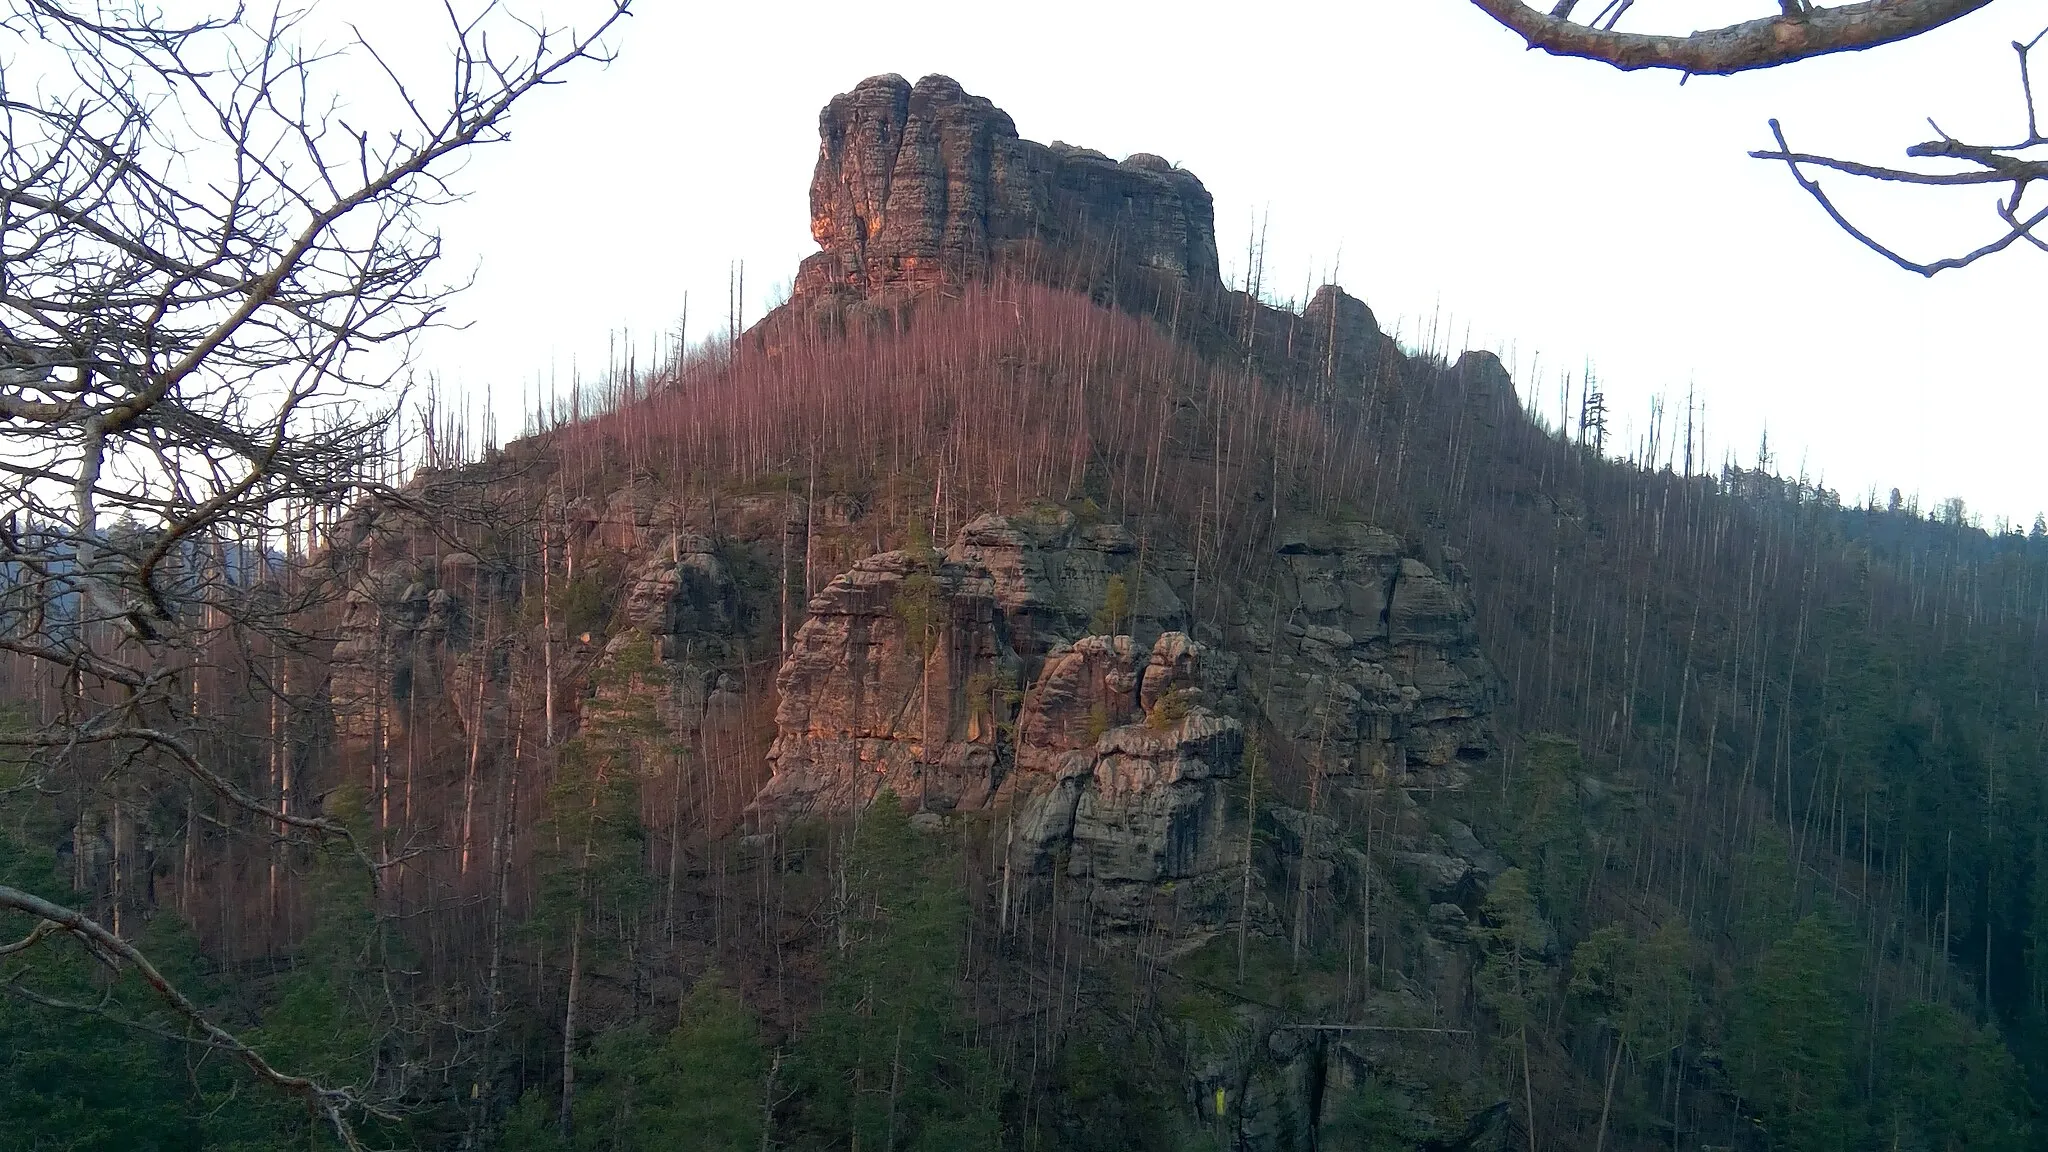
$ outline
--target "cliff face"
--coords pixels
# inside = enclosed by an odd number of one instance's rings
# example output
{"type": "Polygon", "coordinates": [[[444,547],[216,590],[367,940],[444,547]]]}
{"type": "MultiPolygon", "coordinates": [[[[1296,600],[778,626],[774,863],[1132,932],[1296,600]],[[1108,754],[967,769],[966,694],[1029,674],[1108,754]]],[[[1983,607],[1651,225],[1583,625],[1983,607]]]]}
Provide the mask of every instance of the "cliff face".
{"type": "Polygon", "coordinates": [[[1205,287],[1218,279],[1212,199],[1197,178],[1156,156],[1138,154],[1117,162],[1093,150],[1023,140],[1008,115],[947,77],[932,75],[912,85],[898,75],[871,77],[827,104],[820,116],[821,151],[811,187],[813,236],[824,250],[803,261],[794,289],[799,297],[845,290],[862,296],[892,291],[920,291],[982,278],[1009,261],[1097,255],[1205,287]]]}
{"type": "Polygon", "coordinates": [[[466,812],[481,804],[475,779],[480,764],[519,754],[522,724],[527,745],[574,736],[602,700],[594,685],[622,648],[644,641],[663,671],[651,701],[659,738],[716,764],[716,784],[697,800],[711,824],[736,818],[758,784],[765,673],[751,675],[747,651],[774,650],[775,605],[757,573],[763,557],[775,556],[782,538],[799,528],[788,501],[765,495],[710,501],[673,498],[637,482],[605,495],[563,499],[531,460],[508,455],[482,484],[473,476],[422,477],[409,488],[410,507],[365,508],[339,531],[345,542],[324,559],[339,587],[331,628],[334,644],[325,668],[328,711],[342,760],[374,765],[370,787],[415,795],[421,824],[446,844],[484,836],[466,812]],[[475,551],[459,550],[420,510],[429,507],[477,541],[475,551]],[[549,589],[516,573],[539,568],[543,546],[553,571],[549,589]],[[550,704],[554,728],[541,731],[550,704]]]}
{"type": "MultiPolygon", "coordinates": [[[[931,812],[989,807],[1015,770],[1056,774],[1063,755],[1144,714],[1145,661],[1154,642],[1170,653],[1175,643],[1161,637],[1165,627],[1185,609],[1162,576],[1137,572],[1138,542],[1120,525],[1079,526],[1069,513],[983,518],[969,523],[946,552],[893,551],[862,560],[814,597],[778,676],[777,738],[769,756],[775,772],[754,805],[764,819],[848,811],[887,789],[931,812]],[[1112,582],[1129,589],[1123,624],[1143,638],[1088,636],[1090,622],[1102,624],[1112,582]]],[[[1167,682],[1156,672],[1151,681],[1154,703],[1167,682]]]]}
{"type": "Polygon", "coordinates": [[[1225,620],[1201,623],[1219,642],[1207,645],[1188,639],[1193,562],[1170,544],[1143,546],[1120,524],[1080,525],[1070,513],[1050,510],[1011,516],[986,515],[969,524],[945,553],[889,552],[861,561],[814,598],[780,673],[776,773],[756,808],[772,818],[848,809],[887,787],[936,810],[983,808],[1007,787],[1010,771],[1057,775],[1061,759],[1115,727],[1150,716],[1168,696],[1252,704],[1281,737],[1345,750],[1327,758],[1327,772],[1341,778],[1373,776],[1413,786],[1457,787],[1467,766],[1489,756],[1488,714],[1494,679],[1479,650],[1461,569],[1453,558],[1447,577],[1404,553],[1397,538],[1364,523],[1304,524],[1278,538],[1278,581],[1229,604],[1225,620]],[[1258,690],[1244,692],[1247,674],[1257,674],[1258,690]]]}
{"type": "Polygon", "coordinates": [[[1228,833],[1227,790],[1240,787],[1246,725],[1268,730],[1295,759],[1316,760],[1327,804],[1359,803],[1369,789],[1462,787],[1469,765],[1490,755],[1493,676],[1478,651],[1468,601],[1457,584],[1401,552],[1398,540],[1365,524],[1304,527],[1279,539],[1279,579],[1200,623],[1213,642],[1191,640],[1194,564],[1175,548],[1140,542],[1119,524],[1082,525],[1064,510],[975,519],[944,553],[890,552],[859,562],[814,598],[779,675],[772,777],[753,803],[756,818],[767,823],[861,807],[886,788],[928,812],[1006,810],[1005,855],[1017,877],[1083,876],[1106,924],[1140,924],[1160,891],[1172,891],[1177,922],[1190,930],[1219,926],[1236,915],[1244,838],[1228,833]]]}
{"type": "MultiPolygon", "coordinates": [[[[772,775],[751,808],[760,825],[854,810],[889,788],[932,821],[981,812],[1001,871],[994,883],[1003,923],[1058,904],[1112,950],[1230,964],[1243,924],[1264,979],[1285,979],[1288,933],[1305,915],[1325,940],[1356,932],[1368,896],[1407,887],[1431,908],[1426,922],[1364,924],[1409,951],[1408,976],[1372,992],[1372,1013],[1417,1020],[1468,998],[1468,925],[1501,862],[1459,822],[1431,819],[1424,798],[1463,790],[1474,767],[1492,757],[1497,678],[1480,651],[1464,572],[1453,553],[1438,570],[1413,557],[1394,536],[1360,521],[1282,523],[1273,535],[1267,577],[1226,589],[1198,583],[1194,560],[1171,544],[1046,508],[972,520],[944,551],[890,551],[858,562],[813,599],[778,676],[772,775]],[[1317,777],[1307,809],[1279,801],[1272,776],[1282,764],[1317,777]],[[1246,755],[1253,733],[1264,745],[1259,765],[1246,755]],[[1379,851],[1356,830],[1377,824],[1379,851]]],[[[1361,1085],[1395,1081],[1416,1098],[1471,1078],[1453,1054],[1365,1033],[1352,1036],[1300,1029],[1294,1013],[1227,997],[1203,1010],[1235,1022],[1217,1035],[1193,1028],[1178,1040],[1184,1091],[1207,1108],[1219,1094],[1232,1104],[1242,1148],[1303,1148],[1311,1130],[1339,1128],[1361,1085]]],[[[1498,1148],[1506,1142],[1505,1107],[1475,1097],[1457,1125],[1422,1124],[1439,1147],[1498,1148]]],[[[1180,1002],[1209,1003],[1197,985],[1180,1002]]]]}

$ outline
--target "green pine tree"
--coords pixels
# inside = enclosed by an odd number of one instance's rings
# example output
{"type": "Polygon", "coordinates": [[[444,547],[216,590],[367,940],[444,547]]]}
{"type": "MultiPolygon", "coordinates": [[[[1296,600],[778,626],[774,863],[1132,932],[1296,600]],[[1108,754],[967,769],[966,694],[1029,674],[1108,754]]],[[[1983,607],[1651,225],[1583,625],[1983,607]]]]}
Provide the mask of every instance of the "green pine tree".
{"type": "Polygon", "coordinates": [[[2023,1078],[2011,1054],[1992,1031],[1980,1028],[1945,1004],[1910,1004],[1887,1025],[1882,1038],[1882,1074],[1876,1095],[1874,1123],[1881,1146],[1944,1152],[2013,1152],[2034,1147],[2030,1104],[2023,1078]]]}
{"type": "Polygon", "coordinates": [[[754,1152],[759,1148],[769,1066],[752,1013],[716,972],[701,979],[683,1002],[677,1026],[661,1037],[638,1021],[600,1035],[588,1054],[583,1091],[575,1098],[575,1127],[577,1152],[665,1152],[683,1147],[708,1152],[754,1152]]]}
{"type": "Polygon", "coordinates": [[[1728,1064],[1737,1088],[1777,1148],[1795,1152],[1829,1152],[1861,1146],[1859,1115],[1852,1103],[1854,956],[1849,930],[1839,915],[1829,908],[1801,919],[1785,937],[1766,949],[1737,989],[1728,1047],[1728,1064]]]}
{"type": "Polygon", "coordinates": [[[1616,1078],[1625,1056],[1632,1052],[1638,1060],[1665,1060],[1683,1041],[1698,1004],[1691,976],[1692,946],[1681,921],[1672,920],[1645,939],[1618,924],[1597,929],[1573,951],[1569,995],[1573,1001],[1592,1016],[1595,1025],[1613,1034],[1596,1146],[1604,1146],[1616,1078]]]}
{"type": "Polygon", "coordinates": [[[823,1005],[797,1044],[790,1063],[790,1085],[800,1093],[794,1126],[821,1147],[855,1145],[868,1152],[943,1150],[993,1146],[999,1130],[990,1066],[985,1053],[972,1044],[958,989],[967,907],[949,852],[911,824],[901,802],[886,792],[862,818],[847,866],[851,896],[846,948],[832,959],[823,1005]]]}
{"type": "Polygon", "coordinates": [[[1527,876],[1529,888],[1544,916],[1569,931],[1576,921],[1588,874],[1586,822],[1580,795],[1580,779],[1585,770],[1576,740],[1555,736],[1536,736],[1529,739],[1521,770],[1514,775],[1504,847],[1527,876]]]}
{"type": "Polygon", "coordinates": [[[1527,872],[1512,867],[1495,879],[1482,908],[1487,926],[1481,934],[1486,950],[1475,981],[1482,1002],[1495,1014],[1503,1037],[1512,1038],[1518,1051],[1527,1126],[1532,1149],[1537,1142],[1531,1070],[1529,1030],[1541,1025],[1555,975],[1542,961],[1552,933],[1538,911],[1527,872]]]}
{"type": "MultiPolygon", "coordinates": [[[[130,971],[116,977],[67,936],[57,933],[0,960],[0,1060],[0,1147],[26,1149],[138,1149],[165,1152],[205,1147],[202,1101],[181,1074],[186,1064],[186,1044],[117,1022],[130,1020],[180,1036],[183,1024],[162,1011],[156,994],[130,971]]],[[[25,851],[0,829],[0,882],[64,904],[73,900],[48,853],[25,851]]],[[[144,940],[163,971],[194,989],[191,940],[164,916],[146,930],[144,940]]],[[[0,945],[27,938],[36,925],[27,917],[0,912],[0,945]]]]}
{"type": "Polygon", "coordinates": [[[590,969],[605,959],[590,944],[598,920],[629,921],[645,901],[650,883],[643,859],[645,835],[639,821],[638,767],[662,732],[647,685],[658,673],[651,642],[643,635],[629,635],[596,678],[597,697],[586,707],[580,732],[561,746],[535,839],[540,888],[528,930],[549,953],[565,958],[562,1078],[557,1117],[564,1141],[573,1140],[575,1077],[580,1032],[578,1014],[590,969]]]}
{"type": "MultiPolygon", "coordinates": [[[[381,1086],[373,1083],[383,1042],[399,1031],[385,976],[411,967],[395,936],[377,915],[370,874],[352,852],[336,842],[317,849],[306,883],[317,914],[311,930],[294,951],[292,967],[262,1009],[257,1025],[246,1032],[245,1039],[274,1065],[334,1086],[350,1086],[364,1099],[375,1097],[381,1086]]],[[[282,1148],[321,1149],[339,1147],[326,1120],[310,1114],[301,1100],[231,1088],[219,1098],[238,1092],[248,1097],[236,1105],[210,1111],[209,1147],[244,1152],[282,1148]]],[[[366,823],[358,791],[343,788],[327,797],[327,810],[336,818],[358,829],[366,823]]],[[[398,1141],[400,1127],[360,1113],[349,1117],[364,1140],[380,1147],[398,1141]]]]}

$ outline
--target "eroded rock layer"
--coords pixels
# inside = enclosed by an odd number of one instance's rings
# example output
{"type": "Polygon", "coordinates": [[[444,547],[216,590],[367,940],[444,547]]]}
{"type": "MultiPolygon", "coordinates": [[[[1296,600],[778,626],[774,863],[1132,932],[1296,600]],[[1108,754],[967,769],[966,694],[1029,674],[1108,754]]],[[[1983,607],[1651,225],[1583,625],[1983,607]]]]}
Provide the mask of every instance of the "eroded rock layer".
{"type": "Polygon", "coordinates": [[[1489,755],[1492,675],[1481,657],[1455,563],[1448,579],[1403,552],[1395,538],[1361,523],[1280,534],[1275,578],[1203,627],[1211,641],[1191,638],[1192,561],[1110,524],[1083,525],[1066,511],[975,519],[944,552],[891,551],[859,562],[814,598],[779,675],[773,774],[753,806],[762,823],[850,811],[888,790],[928,813],[1005,808],[1008,865],[1022,875],[1082,877],[1108,922],[1138,923],[1162,885],[1175,888],[1176,915],[1192,924],[1220,923],[1232,914],[1245,841],[1228,833],[1227,789],[1241,772],[1247,725],[1287,743],[1292,757],[1315,756],[1333,804],[1366,787],[1460,788],[1470,764],[1489,755]]]}
{"type": "Polygon", "coordinates": [[[813,235],[824,250],[803,261],[795,286],[799,297],[843,288],[861,295],[894,289],[919,290],[981,278],[1007,259],[1101,256],[1207,287],[1218,279],[1212,199],[1198,179],[1155,155],[1137,154],[1118,162],[1089,149],[1023,140],[1009,115],[946,76],[926,76],[913,86],[898,75],[871,77],[828,103],[820,115],[821,150],[811,189],[813,235]]]}

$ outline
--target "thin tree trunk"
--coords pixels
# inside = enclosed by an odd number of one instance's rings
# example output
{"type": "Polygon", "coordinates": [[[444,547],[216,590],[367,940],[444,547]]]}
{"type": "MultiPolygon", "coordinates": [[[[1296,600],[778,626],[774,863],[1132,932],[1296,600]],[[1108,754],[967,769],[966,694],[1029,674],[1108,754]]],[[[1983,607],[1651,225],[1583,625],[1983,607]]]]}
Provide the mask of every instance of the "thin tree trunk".
{"type": "Polygon", "coordinates": [[[900,1021],[895,1036],[892,1057],[887,1119],[887,1134],[884,1148],[892,1152],[896,1145],[897,1108],[901,1084],[901,1045],[903,1034],[903,1025],[900,1021]]]}
{"type": "Polygon", "coordinates": [[[461,844],[459,873],[466,876],[469,870],[471,853],[475,793],[479,771],[487,687],[487,667],[490,639],[487,619],[483,646],[476,656],[476,688],[471,719],[470,746],[464,785],[461,844]]]}
{"type": "Polygon", "coordinates": [[[543,506],[542,515],[541,562],[542,572],[543,658],[544,686],[544,719],[543,748],[552,748],[556,724],[553,625],[552,603],[551,548],[547,510],[543,506]]]}
{"type": "Polygon", "coordinates": [[[576,1013],[580,988],[581,928],[584,921],[580,907],[574,917],[572,928],[571,951],[564,1022],[562,1086],[559,1128],[562,1141],[567,1144],[573,1139],[574,1051],[576,1013]]]}
{"type": "Polygon", "coordinates": [[[771,1152],[775,1102],[775,1091],[783,1058],[781,1052],[777,1050],[773,1055],[765,1086],[762,1115],[762,1134],[759,1152],[771,1152]]]}
{"type": "Polygon", "coordinates": [[[1296,911],[1292,943],[1292,968],[1298,973],[1309,908],[1309,879],[1313,847],[1313,839],[1329,722],[1329,700],[1327,690],[1323,702],[1322,723],[1315,760],[1311,769],[1308,805],[1302,840],[1302,855],[1298,878],[1296,911]]]}
{"type": "Polygon", "coordinates": [[[1948,967],[1952,927],[1951,911],[1953,842],[1953,829],[1947,833],[1944,873],[1944,885],[1940,940],[1941,941],[1940,972],[1945,977],[1948,967]]]}
{"type": "Polygon", "coordinates": [[[1364,973],[1363,977],[1362,1004],[1370,1001],[1372,898],[1372,853],[1373,849],[1374,789],[1367,792],[1367,824],[1365,842],[1365,857],[1362,867],[1362,892],[1361,899],[1364,973]]]}
{"type": "Polygon", "coordinates": [[[999,930],[1007,934],[1011,895],[1011,859],[1014,841],[1014,814],[1006,823],[999,912],[999,930]]]}
{"type": "Polygon", "coordinates": [[[927,577],[935,582],[919,593],[924,599],[920,613],[922,618],[919,644],[920,658],[921,732],[920,740],[918,775],[920,793],[918,807],[920,812],[928,810],[929,774],[937,762],[931,746],[929,690],[930,665],[935,645],[932,635],[931,616],[940,602],[936,588],[936,558],[929,551],[922,559],[928,570],[927,577]]]}
{"type": "Polygon", "coordinates": [[[813,520],[815,501],[816,459],[817,451],[814,447],[809,469],[805,507],[804,585],[803,589],[804,607],[807,613],[809,600],[813,593],[813,520]]]}
{"type": "Polygon", "coordinates": [[[1529,1007],[1521,978],[1523,966],[1519,943],[1511,949],[1512,968],[1516,1001],[1520,1006],[1522,1019],[1518,1026],[1518,1039],[1524,1077],[1526,1132],[1529,1152],[1538,1152],[1535,1114],[1533,1108],[1533,1089],[1528,1048],[1526,1019],[1529,1007]]]}
{"type": "Polygon", "coordinates": [[[789,494],[786,487],[780,538],[781,549],[779,571],[780,599],[780,610],[779,657],[786,658],[790,639],[789,540],[790,531],[787,502],[789,494]]]}
{"type": "Polygon", "coordinates": [[[670,948],[674,948],[678,882],[683,825],[681,821],[686,757],[687,751],[679,748],[674,759],[676,767],[672,782],[669,835],[669,855],[667,871],[667,886],[664,917],[664,934],[670,948]]]}
{"type": "Polygon", "coordinates": [[[1238,943],[1238,983],[1242,986],[1245,976],[1249,921],[1254,839],[1256,820],[1256,773],[1261,757],[1258,745],[1253,744],[1246,758],[1248,778],[1246,831],[1243,864],[1240,927],[1238,943]]]}
{"type": "Polygon", "coordinates": [[[1614,1051],[1606,1079],[1602,1108],[1596,1140],[1595,1152],[1601,1152],[1604,1148],[1604,1138],[1609,1119],[1612,1095],[1619,1067],[1626,1048],[1626,1039],[1617,1034],[1614,1051]]]}
{"type": "Polygon", "coordinates": [[[1527,1121],[1527,1139],[1529,1152],[1538,1152],[1535,1114],[1533,1110],[1533,1091],[1526,1031],[1526,1022],[1518,1029],[1525,1087],[1525,1110],[1527,1121]]]}

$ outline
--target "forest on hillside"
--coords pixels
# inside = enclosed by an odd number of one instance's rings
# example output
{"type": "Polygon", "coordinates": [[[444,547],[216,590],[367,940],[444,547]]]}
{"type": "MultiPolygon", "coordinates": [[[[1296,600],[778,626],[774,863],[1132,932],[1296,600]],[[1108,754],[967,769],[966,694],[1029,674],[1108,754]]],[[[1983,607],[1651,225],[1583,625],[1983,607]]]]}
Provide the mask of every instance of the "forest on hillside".
{"type": "MultiPolygon", "coordinates": [[[[1468,1137],[1566,1146],[2029,1147],[2048,981],[2041,640],[2048,541],[1897,507],[1845,507],[1835,494],[1758,467],[1697,468],[1693,430],[1673,420],[1620,460],[1596,451],[1598,395],[1571,398],[1572,427],[1500,403],[1487,359],[1386,352],[1357,386],[1320,387],[1312,333],[1263,349],[1251,325],[1210,332],[1214,353],[1072,292],[1011,284],[920,308],[898,326],[767,350],[771,331],[619,385],[595,413],[409,485],[410,509],[338,509],[315,545],[282,552],[227,540],[189,563],[228,564],[207,595],[292,605],[298,623],[254,640],[235,605],[192,656],[165,721],[208,736],[235,793],[345,826],[350,839],[310,845],[189,780],[126,784],[103,745],[12,758],[5,795],[9,879],[149,937],[162,967],[276,1064],[356,1087],[348,1103],[365,1146],[664,1147],[686,1131],[706,1147],[961,1147],[1179,1146],[1203,1127],[1172,1069],[1256,1003],[1317,1023],[1417,1029],[1436,1084],[1410,1060],[1307,1129],[1322,1147],[1407,1147],[1468,1137]],[[968,813],[930,828],[900,796],[859,817],[754,832],[745,815],[774,726],[775,669],[806,604],[844,564],[886,547],[929,548],[976,512],[1047,502],[1132,526],[1207,572],[1181,626],[1220,641],[1248,586],[1272,580],[1286,523],[1364,516],[1468,581],[1481,643],[1501,679],[1500,752],[1459,792],[1335,819],[1383,883],[1340,896],[1307,878],[1280,934],[1230,932],[1178,956],[1110,943],[1055,899],[1021,911],[999,901],[993,825],[968,813]],[[599,510],[637,492],[694,510],[731,581],[731,599],[653,639],[624,626],[632,582],[599,510]],[[1441,905],[1402,865],[1402,845],[1459,819],[1511,865],[1472,904],[1459,1001],[1415,997],[1441,905]],[[435,643],[343,649],[383,563],[413,573],[394,600],[435,643]],[[694,742],[677,745],[656,714],[695,690],[694,742]]],[[[9,960],[7,1128],[35,1148],[92,1126],[102,1147],[260,1147],[332,1140],[331,1128],[188,1039],[132,972],[115,980],[80,946],[9,960]]],[[[1292,886],[1290,831],[1273,814],[1314,810],[1319,759],[1271,731],[1242,805],[1268,882],[1292,886]]],[[[15,656],[7,668],[18,730],[109,696],[15,656]]],[[[24,611],[36,586],[15,580],[17,628],[63,628],[24,611]]],[[[1261,744],[1257,684],[1241,710],[1261,744]]]]}
{"type": "MultiPolygon", "coordinates": [[[[508,444],[434,395],[404,399],[389,358],[441,317],[429,217],[468,147],[502,140],[512,106],[608,53],[624,0],[582,33],[449,10],[454,86],[442,120],[377,56],[415,124],[382,143],[279,95],[312,81],[295,18],[193,24],[40,0],[0,15],[0,33],[63,64],[75,101],[9,103],[0,342],[0,1122],[0,1149],[876,1150],[1684,1150],[2031,1149],[2048,1122],[2048,521],[1984,529],[1961,500],[1843,499],[1770,455],[1711,455],[1699,405],[1657,403],[1630,444],[1591,373],[1527,381],[1433,325],[1399,340],[1339,287],[1275,300],[1255,241],[1240,284],[1221,281],[1208,191],[1167,160],[1022,141],[1007,115],[946,77],[873,76],[825,106],[812,209],[820,248],[771,314],[716,336],[547,399],[508,444]],[[886,158],[895,231],[868,225],[875,158],[886,158]],[[186,183],[185,159],[210,147],[237,178],[186,183]]],[[[1635,51],[1562,7],[1531,32],[1635,51]]]]}

